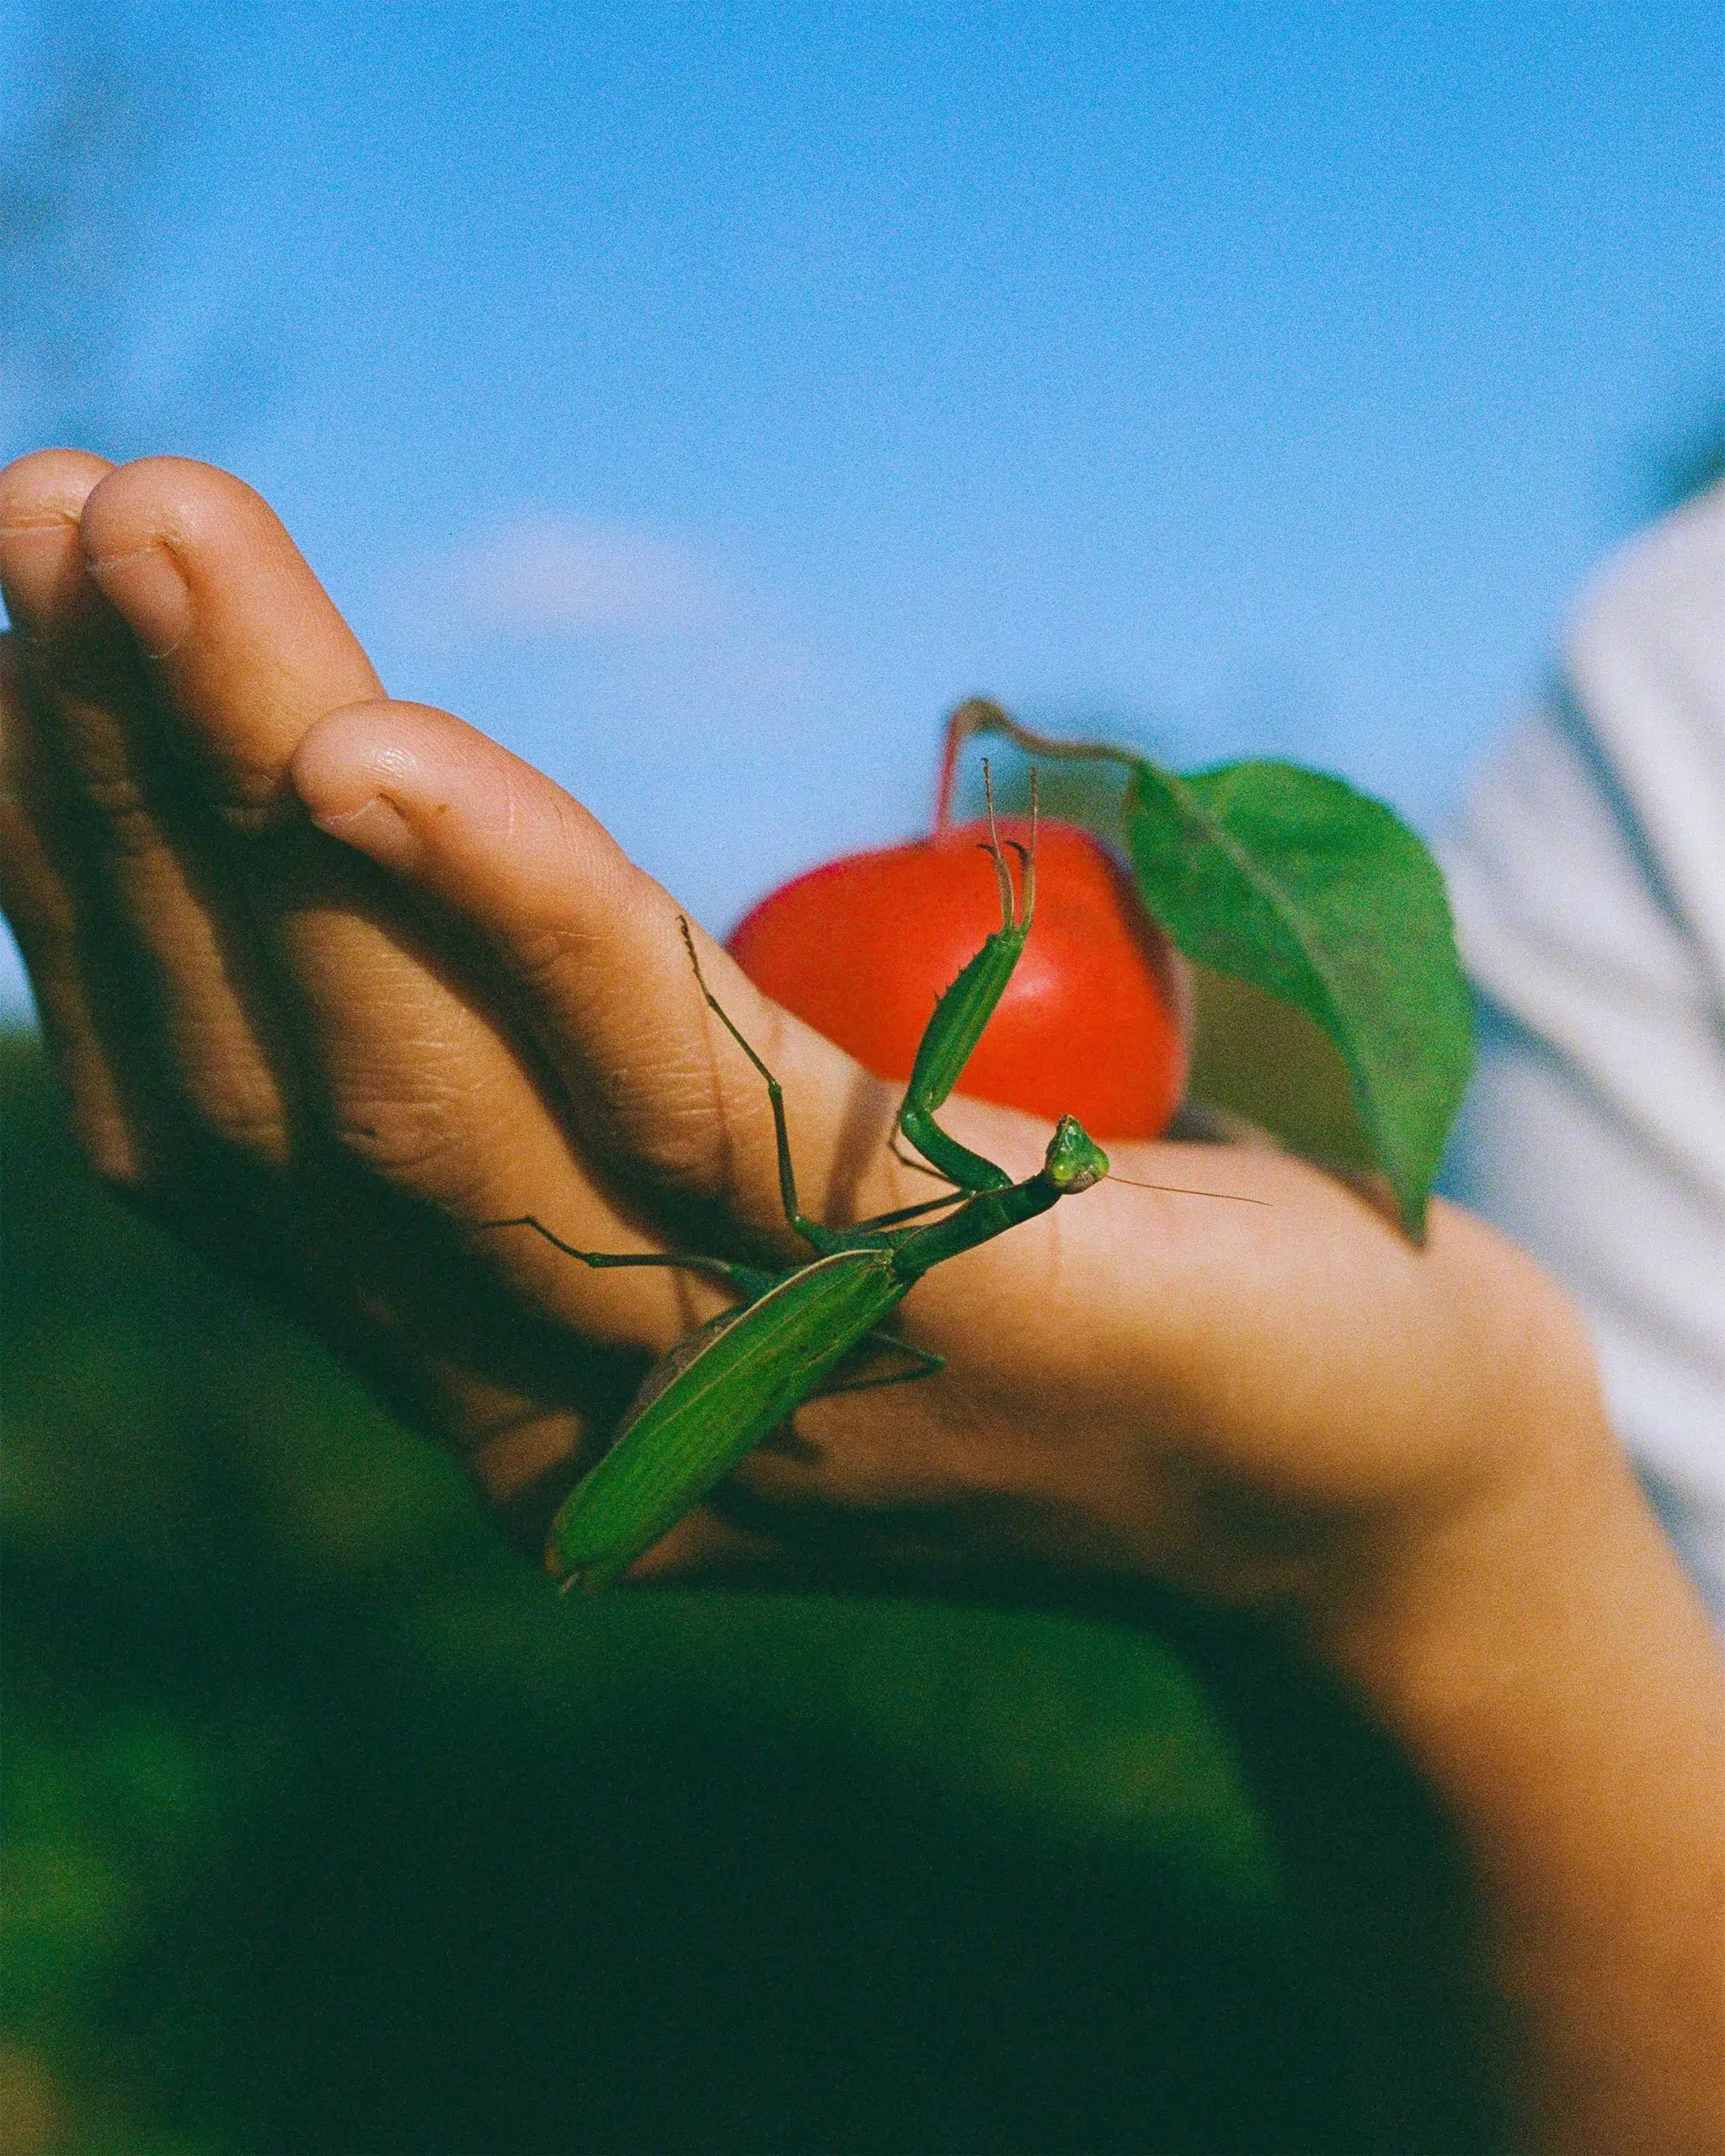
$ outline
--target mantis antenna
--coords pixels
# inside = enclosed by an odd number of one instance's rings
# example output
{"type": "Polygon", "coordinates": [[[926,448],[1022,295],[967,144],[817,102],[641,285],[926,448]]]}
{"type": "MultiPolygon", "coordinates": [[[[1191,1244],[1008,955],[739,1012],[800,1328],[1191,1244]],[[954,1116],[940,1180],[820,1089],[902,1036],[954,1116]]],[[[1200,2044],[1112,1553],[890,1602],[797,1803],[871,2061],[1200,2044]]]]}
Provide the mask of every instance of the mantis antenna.
{"type": "Polygon", "coordinates": [[[1162,1184],[1124,1177],[1111,1171],[1103,1180],[1121,1183],[1129,1187],[1172,1194],[1209,1198],[1273,1208],[1274,1202],[1242,1193],[1224,1193],[1162,1184]]]}

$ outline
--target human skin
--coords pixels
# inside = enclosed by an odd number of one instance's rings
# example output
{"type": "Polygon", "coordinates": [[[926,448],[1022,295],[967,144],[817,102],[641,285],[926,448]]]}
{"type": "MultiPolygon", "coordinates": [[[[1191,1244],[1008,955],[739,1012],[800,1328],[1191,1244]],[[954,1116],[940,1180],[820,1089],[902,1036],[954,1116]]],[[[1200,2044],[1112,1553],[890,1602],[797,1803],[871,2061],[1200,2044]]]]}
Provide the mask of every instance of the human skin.
{"type": "MultiPolygon", "coordinates": [[[[14,632],[0,661],[7,782],[0,811],[0,877],[84,1156],[102,1179],[302,1319],[473,1475],[527,1540],[607,1434],[643,1368],[717,1304],[704,1283],[665,1272],[589,1273],[526,1233],[480,1233],[471,1224],[531,1211],[580,1247],[798,1257],[781,1213],[765,1092],[702,1004],[676,931],[677,905],[557,786],[447,713],[387,701],[365,655],[269,509],[238,480],[195,464],[43,451],[0,474],[0,584],[14,632]]],[[[1031,1595],[1142,1579],[1283,1625],[1403,1748],[1452,1821],[1474,1873],[1483,1967],[1503,2006],[1521,2147],[1553,2152],[1725,2150],[1725,1671],[1717,1642],[1610,1434],[1582,1328],[1549,1278],[1479,1221],[1440,1204],[1418,1251],[1350,1189],[1283,1155],[1166,1142],[1115,1150],[1122,1176],[1264,1200],[1237,1205],[1105,1184],[928,1276],[902,1310],[904,1337],[948,1358],[937,1379],[805,1406],[793,1444],[763,1451],[634,1569],[636,1578],[860,1583],[1031,1595]]],[[[783,1082],[804,1206],[839,1223],[927,1195],[890,1156],[891,1093],[761,995],[697,930],[710,984],[783,1082]]],[[[960,1139],[1022,1174],[1039,1162],[1046,1133],[1028,1118],[959,1099],[948,1119],[960,1139]]]]}

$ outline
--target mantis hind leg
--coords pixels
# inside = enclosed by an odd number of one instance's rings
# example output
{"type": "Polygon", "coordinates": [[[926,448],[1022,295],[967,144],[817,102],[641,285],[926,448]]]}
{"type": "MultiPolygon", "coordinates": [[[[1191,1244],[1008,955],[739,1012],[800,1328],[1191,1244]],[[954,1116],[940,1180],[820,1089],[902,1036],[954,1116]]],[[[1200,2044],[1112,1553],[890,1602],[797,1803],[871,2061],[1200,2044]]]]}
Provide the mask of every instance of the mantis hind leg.
{"type": "Polygon", "coordinates": [[[775,1277],[755,1267],[705,1256],[675,1254],[621,1254],[585,1251],[565,1241],[534,1215],[527,1214],[474,1223],[481,1231],[525,1226],[533,1231],[562,1253],[595,1269],[649,1267],[694,1271],[724,1281],[751,1302],[771,1288],[775,1277]]]}
{"type": "MultiPolygon", "coordinates": [[[[913,1347],[892,1334],[879,1331],[866,1336],[853,1353],[864,1366],[877,1355],[894,1354],[906,1359],[911,1366],[871,1375],[836,1376],[817,1385],[805,1398],[814,1400],[898,1385],[936,1375],[946,1367],[945,1357],[913,1347]]],[[[798,1435],[793,1416],[788,1419],[765,1441],[762,1449],[804,1462],[814,1462],[820,1458],[820,1448],[798,1435]]]]}
{"type": "Polygon", "coordinates": [[[866,1336],[858,1350],[870,1354],[891,1353],[905,1358],[911,1366],[878,1375],[848,1378],[842,1376],[820,1386],[810,1397],[822,1397],[885,1387],[921,1380],[936,1374],[945,1368],[945,1358],[915,1347],[894,1335],[876,1331],[866,1336]]]}
{"type": "Polygon", "coordinates": [[[679,915],[678,923],[698,986],[708,1007],[720,1021],[766,1083],[774,1121],[782,1203],[788,1224],[820,1254],[825,1256],[842,1246],[842,1237],[802,1214],[798,1196],[780,1083],[711,991],[704,978],[686,917],[679,915]]]}

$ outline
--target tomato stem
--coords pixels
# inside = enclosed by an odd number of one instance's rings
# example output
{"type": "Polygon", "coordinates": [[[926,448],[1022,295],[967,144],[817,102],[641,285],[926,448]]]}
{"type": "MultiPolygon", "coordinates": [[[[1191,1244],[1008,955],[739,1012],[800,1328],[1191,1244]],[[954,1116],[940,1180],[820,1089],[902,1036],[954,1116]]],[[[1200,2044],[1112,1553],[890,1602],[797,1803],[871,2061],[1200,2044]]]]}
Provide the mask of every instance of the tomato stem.
{"type": "Polygon", "coordinates": [[[984,697],[970,697],[956,706],[948,718],[937,782],[933,828],[937,835],[950,828],[959,761],[964,744],[978,732],[1001,735],[1030,755],[1071,760],[1100,760],[1130,766],[1134,760],[1130,753],[1103,744],[1060,741],[1019,725],[996,703],[984,697]]]}
{"type": "Polygon", "coordinates": [[[937,781],[932,831],[937,835],[950,829],[952,805],[959,760],[964,742],[973,728],[964,723],[975,699],[956,707],[948,718],[937,781]]]}

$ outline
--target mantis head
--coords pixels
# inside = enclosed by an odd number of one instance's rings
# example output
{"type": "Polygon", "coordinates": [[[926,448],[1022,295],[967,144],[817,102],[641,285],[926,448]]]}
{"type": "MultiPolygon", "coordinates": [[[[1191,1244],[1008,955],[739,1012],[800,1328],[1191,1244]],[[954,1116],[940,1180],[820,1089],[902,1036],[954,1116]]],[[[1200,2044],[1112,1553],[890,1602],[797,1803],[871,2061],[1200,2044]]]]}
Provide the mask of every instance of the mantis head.
{"type": "Polygon", "coordinates": [[[1073,1117],[1062,1117],[1047,1150],[1043,1174],[1062,1196],[1087,1190],[1108,1175],[1108,1158],[1073,1117]]]}

